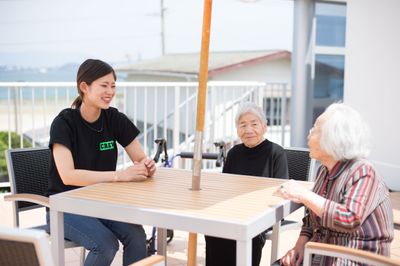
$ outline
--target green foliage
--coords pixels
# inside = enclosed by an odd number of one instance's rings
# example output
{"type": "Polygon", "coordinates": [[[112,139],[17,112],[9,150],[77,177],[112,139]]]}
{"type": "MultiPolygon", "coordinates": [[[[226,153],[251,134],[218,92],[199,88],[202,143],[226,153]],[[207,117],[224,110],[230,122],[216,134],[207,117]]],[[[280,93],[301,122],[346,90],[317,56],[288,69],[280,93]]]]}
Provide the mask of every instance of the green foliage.
{"type": "Polygon", "coordinates": [[[10,188],[0,188],[0,194],[6,193],[10,192],[10,188]]]}
{"type": "MultiPolygon", "coordinates": [[[[7,168],[5,156],[5,150],[7,150],[9,146],[8,132],[6,131],[0,131],[0,182],[8,181],[7,174],[7,168]]],[[[17,148],[21,147],[20,142],[20,135],[14,132],[11,132],[11,148],[17,148]]],[[[32,146],[31,142],[24,138],[23,143],[23,147],[32,147],[32,146]]]]}

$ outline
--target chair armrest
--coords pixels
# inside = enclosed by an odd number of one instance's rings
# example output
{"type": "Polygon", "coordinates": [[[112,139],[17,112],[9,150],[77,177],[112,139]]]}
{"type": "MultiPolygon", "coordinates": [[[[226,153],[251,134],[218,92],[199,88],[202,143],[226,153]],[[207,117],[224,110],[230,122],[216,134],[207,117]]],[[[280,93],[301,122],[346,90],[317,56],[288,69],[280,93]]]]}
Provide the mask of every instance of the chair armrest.
{"type": "Polygon", "coordinates": [[[44,196],[33,194],[21,193],[19,194],[15,194],[3,196],[6,201],[24,201],[34,203],[41,205],[45,207],[50,207],[49,200],[49,198],[44,196]]]}
{"type": "Polygon", "coordinates": [[[324,256],[338,257],[355,261],[369,264],[374,265],[380,265],[391,266],[400,265],[400,260],[395,259],[391,258],[378,254],[358,249],[341,246],[329,244],[313,242],[309,242],[305,244],[304,261],[304,266],[311,265],[311,255],[316,254],[324,256]]]}
{"type": "Polygon", "coordinates": [[[148,257],[137,262],[129,265],[130,266],[164,266],[165,264],[165,257],[161,255],[153,255],[149,257],[148,257]]]}

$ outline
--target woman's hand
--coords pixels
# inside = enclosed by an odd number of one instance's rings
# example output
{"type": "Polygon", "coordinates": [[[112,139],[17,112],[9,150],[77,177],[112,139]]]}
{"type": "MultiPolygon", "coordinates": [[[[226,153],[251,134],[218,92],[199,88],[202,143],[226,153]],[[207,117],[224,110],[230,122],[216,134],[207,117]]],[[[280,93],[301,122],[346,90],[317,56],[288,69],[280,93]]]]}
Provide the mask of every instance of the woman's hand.
{"type": "Polygon", "coordinates": [[[297,266],[301,264],[303,260],[304,250],[304,246],[305,245],[301,246],[296,245],[293,249],[289,250],[280,260],[280,264],[282,265],[289,266],[297,266]]]}
{"type": "Polygon", "coordinates": [[[289,181],[281,185],[273,194],[281,197],[285,199],[288,199],[295,202],[300,203],[302,202],[302,197],[309,192],[309,190],[299,184],[294,180],[289,180],[289,181]]]}
{"type": "Polygon", "coordinates": [[[143,163],[146,167],[148,171],[148,177],[152,177],[154,174],[156,170],[156,165],[154,161],[155,160],[153,160],[149,158],[146,158],[142,160],[141,163],[143,163]]]}
{"type": "Polygon", "coordinates": [[[288,199],[297,203],[301,203],[303,204],[315,213],[318,217],[322,217],[323,213],[324,213],[325,209],[326,198],[323,197],[313,192],[300,184],[294,180],[290,180],[279,187],[273,194],[274,195],[281,197],[285,199],[288,199]]]}
{"type": "Polygon", "coordinates": [[[149,176],[149,172],[145,164],[140,162],[136,162],[131,166],[123,170],[119,171],[116,172],[116,179],[115,181],[127,182],[132,181],[142,181],[146,180],[149,176]]]}

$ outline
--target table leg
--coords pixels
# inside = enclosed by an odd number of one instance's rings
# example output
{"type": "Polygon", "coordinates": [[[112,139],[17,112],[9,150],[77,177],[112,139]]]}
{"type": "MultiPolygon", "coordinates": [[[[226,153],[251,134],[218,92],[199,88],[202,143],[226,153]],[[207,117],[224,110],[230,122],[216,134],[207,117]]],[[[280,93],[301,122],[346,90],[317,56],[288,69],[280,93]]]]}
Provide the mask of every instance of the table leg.
{"type": "Polygon", "coordinates": [[[55,211],[50,209],[50,214],[51,244],[52,250],[54,262],[55,262],[55,265],[63,266],[65,262],[64,257],[64,216],[63,212],[61,212],[55,211]]]}
{"type": "Polygon", "coordinates": [[[157,228],[157,254],[165,256],[165,259],[167,263],[167,248],[166,250],[167,242],[167,229],[161,228],[157,228]]]}
{"type": "Polygon", "coordinates": [[[281,221],[280,221],[275,224],[274,224],[272,228],[271,245],[271,264],[277,260],[278,258],[279,240],[280,229],[281,225],[281,221]]]}
{"type": "Polygon", "coordinates": [[[248,265],[246,266],[251,266],[252,264],[252,239],[248,239],[247,241],[236,241],[237,245],[236,251],[237,255],[237,258],[236,265],[241,266],[248,265]]]}

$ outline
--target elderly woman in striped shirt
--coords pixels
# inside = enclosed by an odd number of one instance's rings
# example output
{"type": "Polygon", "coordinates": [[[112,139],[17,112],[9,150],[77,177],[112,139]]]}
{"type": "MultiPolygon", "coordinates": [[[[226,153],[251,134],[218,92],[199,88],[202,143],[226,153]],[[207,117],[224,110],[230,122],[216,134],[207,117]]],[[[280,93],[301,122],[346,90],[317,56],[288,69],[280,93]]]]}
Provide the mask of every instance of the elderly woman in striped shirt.
{"type": "MultiPolygon", "coordinates": [[[[317,172],[314,188],[311,192],[292,180],[282,185],[276,192],[279,196],[306,205],[307,214],[303,220],[303,226],[294,248],[288,251],[280,260],[281,265],[300,265],[303,259],[304,247],[307,241],[327,243],[361,249],[388,256],[390,255],[390,244],[393,238],[393,213],[388,190],[382,178],[372,164],[364,159],[368,154],[368,129],[357,111],[341,103],[336,103],[329,106],[323,114],[318,117],[308,136],[308,144],[310,152],[310,157],[320,161],[321,165],[317,172]]],[[[314,256],[312,265],[357,265],[357,263],[338,258],[314,256]]]]}

